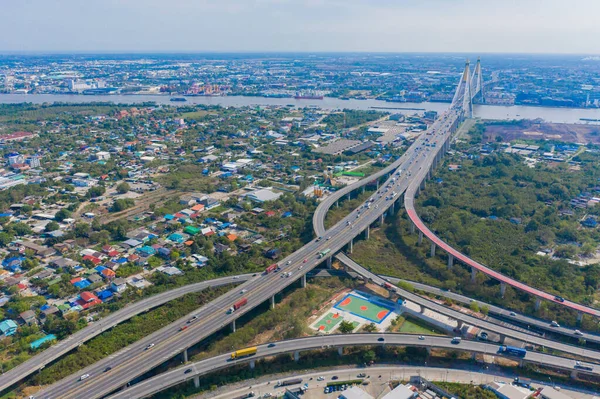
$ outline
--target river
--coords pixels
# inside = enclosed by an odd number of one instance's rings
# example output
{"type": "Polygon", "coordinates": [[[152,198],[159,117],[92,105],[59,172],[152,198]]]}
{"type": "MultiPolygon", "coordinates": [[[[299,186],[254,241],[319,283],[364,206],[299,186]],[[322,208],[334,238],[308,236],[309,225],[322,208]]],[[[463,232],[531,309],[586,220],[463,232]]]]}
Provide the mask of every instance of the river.
{"type": "MultiPolygon", "coordinates": [[[[316,106],[325,109],[350,109],[369,110],[373,109],[412,114],[420,110],[444,111],[450,105],[446,103],[425,102],[421,103],[394,103],[377,100],[344,100],[326,97],[322,100],[283,98],[249,97],[245,96],[187,97],[186,103],[171,102],[169,96],[155,95],[73,95],[51,94],[0,94],[0,103],[32,103],[36,104],[58,102],[76,103],[93,102],[110,102],[122,104],[133,104],[147,102],[172,105],[194,104],[213,105],[238,107],[264,105],[292,105],[296,107],[316,106]]],[[[580,118],[596,119],[600,120],[600,109],[551,108],[547,107],[517,106],[477,105],[474,108],[474,116],[486,119],[533,119],[540,118],[548,122],[563,123],[585,123],[580,118]]]]}

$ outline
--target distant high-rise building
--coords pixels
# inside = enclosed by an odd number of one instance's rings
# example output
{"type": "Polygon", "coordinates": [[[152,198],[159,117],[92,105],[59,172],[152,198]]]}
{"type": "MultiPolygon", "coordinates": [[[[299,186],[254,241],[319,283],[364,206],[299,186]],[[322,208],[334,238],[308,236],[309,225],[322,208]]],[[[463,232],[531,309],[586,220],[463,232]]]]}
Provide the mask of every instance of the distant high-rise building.
{"type": "Polygon", "coordinates": [[[32,157],[28,158],[27,162],[31,168],[37,168],[41,166],[40,159],[38,156],[30,156],[32,157]]]}
{"type": "Polygon", "coordinates": [[[12,154],[8,157],[8,161],[9,165],[20,164],[24,163],[24,159],[23,155],[19,154],[12,154]]]}
{"type": "Polygon", "coordinates": [[[86,81],[71,79],[68,84],[68,87],[70,91],[74,92],[83,91],[91,88],[92,87],[85,82],[86,81]]]}

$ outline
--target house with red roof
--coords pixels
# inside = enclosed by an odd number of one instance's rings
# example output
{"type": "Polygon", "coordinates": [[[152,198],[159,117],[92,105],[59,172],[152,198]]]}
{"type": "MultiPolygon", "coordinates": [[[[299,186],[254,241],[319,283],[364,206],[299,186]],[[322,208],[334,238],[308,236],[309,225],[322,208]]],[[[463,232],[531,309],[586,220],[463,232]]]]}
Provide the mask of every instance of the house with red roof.
{"type": "Polygon", "coordinates": [[[88,309],[98,304],[101,304],[102,302],[95,294],[87,291],[80,293],[80,300],[76,301],[78,305],[82,306],[83,309],[88,309]]]}
{"type": "Polygon", "coordinates": [[[83,258],[84,261],[87,260],[91,261],[94,265],[98,265],[103,262],[98,258],[94,256],[89,255],[85,255],[83,258]]]}

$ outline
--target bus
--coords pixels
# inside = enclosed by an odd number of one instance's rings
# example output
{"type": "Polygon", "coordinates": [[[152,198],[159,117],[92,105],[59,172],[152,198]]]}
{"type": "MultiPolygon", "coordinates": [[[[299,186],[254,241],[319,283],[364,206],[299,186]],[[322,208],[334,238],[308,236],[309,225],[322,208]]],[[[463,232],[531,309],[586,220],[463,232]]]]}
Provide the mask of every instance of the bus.
{"type": "Polygon", "coordinates": [[[325,257],[331,250],[331,249],[327,248],[329,249],[322,250],[324,251],[319,252],[318,257],[321,258],[325,257]]]}
{"type": "Polygon", "coordinates": [[[239,350],[238,350],[232,353],[231,354],[231,360],[233,360],[244,357],[255,355],[257,352],[257,347],[251,347],[239,350]]]}
{"type": "Polygon", "coordinates": [[[500,346],[498,352],[501,353],[508,355],[520,357],[525,357],[527,353],[526,349],[509,346],[500,346]]]}

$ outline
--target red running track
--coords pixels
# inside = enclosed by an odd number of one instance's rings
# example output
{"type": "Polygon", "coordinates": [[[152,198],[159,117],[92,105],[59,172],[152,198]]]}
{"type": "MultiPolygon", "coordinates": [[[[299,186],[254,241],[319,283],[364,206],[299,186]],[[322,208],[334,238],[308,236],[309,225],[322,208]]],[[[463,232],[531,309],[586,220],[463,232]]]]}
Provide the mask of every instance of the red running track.
{"type": "Polygon", "coordinates": [[[477,262],[456,250],[438,237],[425,225],[415,211],[412,198],[405,200],[406,209],[410,219],[418,230],[419,230],[438,247],[450,254],[456,259],[467,265],[472,267],[494,279],[507,284],[515,288],[536,296],[567,307],[574,310],[600,318],[600,311],[565,299],[564,302],[556,301],[555,295],[536,289],[493,270],[477,262]]]}

